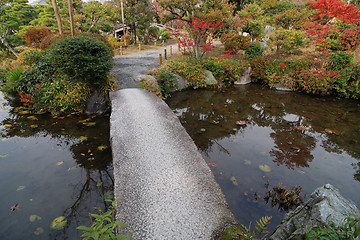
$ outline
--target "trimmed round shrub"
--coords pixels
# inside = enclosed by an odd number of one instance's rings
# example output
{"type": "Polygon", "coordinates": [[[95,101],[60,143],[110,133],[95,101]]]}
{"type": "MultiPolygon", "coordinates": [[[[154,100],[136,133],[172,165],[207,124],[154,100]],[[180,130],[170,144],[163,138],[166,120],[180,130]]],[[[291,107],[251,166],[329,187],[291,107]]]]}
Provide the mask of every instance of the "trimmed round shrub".
{"type": "Polygon", "coordinates": [[[160,39],[164,41],[168,41],[166,40],[170,39],[171,35],[169,30],[165,28],[164,28],[160,30],[160,39]]]}
{"type": "Polygon", "coordinates": [[[34,27],[36,28],[31,28],[27,31],[25,35],[25,39],[29,47],[39,48],[42,41],[46,36],[51,35],[51,29],[48,27],[34,27]]]}
{"type": "Polygon", "coordinates": [[[50,62],[53,66],[57,68],[59,72],[66,75],[72,79],[88,82],[94,84],[101,84],[101,82],[105,80],[112,67],[113,62],[111,50],[102,41],[86,36],[76,36],[74,37],[69,37],[61,39],[52,46],[47,55],[50,62]]]}
{"type": "Polygon", "coordinates": [[[256,57],[258,57],[262,56],[263,51],[263,47],[262,47],[260,42],[251,42],[245,46],[245,54],[250,60],[256,57]]]}
{"type": "Polygon", "coordinates": [[[124,40],[126,39],[126,46],[127,45],[131,45],[133,42],[131,36],[126,34],[127,35],[123,35],[121,38],[121,42],[125,43],[123,42],[125,42],[124,40]]]}

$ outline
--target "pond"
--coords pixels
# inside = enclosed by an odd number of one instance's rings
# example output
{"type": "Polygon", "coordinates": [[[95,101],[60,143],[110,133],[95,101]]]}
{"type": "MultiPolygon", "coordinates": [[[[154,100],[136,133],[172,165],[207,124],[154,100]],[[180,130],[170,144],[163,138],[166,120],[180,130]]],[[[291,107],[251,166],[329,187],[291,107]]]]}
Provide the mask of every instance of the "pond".
{"type": "Polygon", "coordinates": [[[263,216],[272,216],[270,231],[274,230],[287,211],[277,205],[272,205],[264,200],[267,191],[272,189],[280,183],[288,189],[297,186],[302,188],[300,195],[305,202],[316,188],[328,183],[338,188],[344,197],[353,201],[360,207],[360,106],[359,102],[331,97],[321,97],[306,95],[298,93],[278,92],[255,84],[221,90],[221,92],[213,90],[192,90],[175,93],[167,102],[179,119],[197,146],[203,157],[213,171],[215,177],[226,197],[230,207],[238,221],[246,226],[263,216]]]}
{"type": "Polygon", "coordinates": [[[25,109],[9,105],[0,91],[0,131],[1,135],[0,150],[0,240],[28,239],[80,239],[81,231],[75,229],[81,225],[91,226],[89,212],[96,213],[95,206],[103,210],[110,204],[103,200],[112,198],[113,183],[112,170],[112,157],[109,140],[109,116],[95,118],[76,114],[60,117],[53,117],[49,115],[33,115],[25,109]],[[55,230],[50,227],[53,220],[61,216],[65,217],[66,224],[63,229],[55,230]]]}

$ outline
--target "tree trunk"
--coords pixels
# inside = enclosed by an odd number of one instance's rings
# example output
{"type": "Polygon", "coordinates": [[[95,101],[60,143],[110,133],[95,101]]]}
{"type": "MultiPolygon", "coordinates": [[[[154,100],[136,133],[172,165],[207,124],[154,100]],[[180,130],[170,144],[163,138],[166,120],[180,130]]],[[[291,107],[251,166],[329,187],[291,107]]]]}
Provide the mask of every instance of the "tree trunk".
{"type": "Polygon", "coordinates": [[[149,29],[150,28],[146,27],[144,37],[144,44],[148,44],[149,40],[149,29]]]}
{"type": "Polygon", "coordinates": [[[56,0],[51,0],[52,2],[53,7],[57,22],[59,30],[60,35],[63,35],[63,29],[62,22],[58,9],[57,5],[56,0]]]}
{"type": "Polygon", "coordinates": [[[14,50],[7,42],[5,39],[6,38],[0,37],[1,42],[16,56],[17,59],[18,57],[18,55],[14,50]]]}
{"type": "Polygon", "coordinates": [[[71,35],[72,37],[75,36],[75,32],[74,21],[73,17],[72,4],[72,0],[68,0],[68,6],[70,21],[71,31],[71,35]]]}

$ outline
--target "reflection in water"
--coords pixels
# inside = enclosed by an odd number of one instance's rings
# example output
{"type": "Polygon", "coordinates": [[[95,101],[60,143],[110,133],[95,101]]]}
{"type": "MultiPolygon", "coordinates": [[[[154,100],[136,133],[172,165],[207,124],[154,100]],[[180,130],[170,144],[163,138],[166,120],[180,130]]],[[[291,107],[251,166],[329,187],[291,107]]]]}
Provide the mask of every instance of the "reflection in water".
{"type": "Polygon", "coordinates": [[[281,182],[288,187],[299,185],[303,190],[306,196],[316,188],[329,182],[339,189],[344,196],[360,204],[360,195],[358,190],[360,178],[360,127],[358,123],[360,116],[359,102],[329,97],[318,97],[294,93],[277,92],[257,85],[249,85],[235,88],[226,89],[221,92],[209,90],[186,91],[174,94],[167,102],[195,142],[206,162],[215,163],[209,165],[227,198],[231,209],[240,222],[245,223],[258,219],[264,215],[273,215],[272,227],[279,223],[283,215],[265,203],[262,199],[265,193],[264,184],[269,183],[274,186],[281,182]],[[240,126],[236,125],[236,121],[246,121],[246,125],[240,126]],[[232,183],[235,178],[238,185],[232,183]]]}
{"type": "Polygon", "coordinates": [[[0,172],[1,192],[0,203],[4,207],[0,209],[0,239],[80,239],[81,231],[75,229],[80,225],[92,225],[88,214],[95,211],[92,207],[106,208],[109,204],[103,197],[112,193],[114,183],[113,180],[111,163],[112,159],[109,138],[109,117],[99,117],[87,119],[89,117],[73,114],[63,117],[53,117],[49,115],[32,115],[10,105],[2,99],[0,113],[1,128],[0,132],[2,140],[0,147],[0,172]],[[65,228],[61,230],[53,230],[49,227],[52,220],[60,216],[64,216],[67,222],[65,228]],[[30,221],[28,217],[34,214],[40,216],[42,220],[30,221]],[[11,212],[10,207],[15,203],[19,203],[19,210],[11,212]],[[82,123],[90,121],[97,125],[88,127],[82,123]],[[40,227],[45,231],[37,236],[36,231],[40,227]]]}

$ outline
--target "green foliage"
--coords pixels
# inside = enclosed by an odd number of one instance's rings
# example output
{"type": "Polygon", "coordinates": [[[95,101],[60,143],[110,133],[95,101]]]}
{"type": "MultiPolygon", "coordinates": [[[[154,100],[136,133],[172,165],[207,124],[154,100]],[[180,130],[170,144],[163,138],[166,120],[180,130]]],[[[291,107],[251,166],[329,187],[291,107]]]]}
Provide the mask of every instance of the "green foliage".
{"type": "Polygon", "coordinates": [[[277,51],[281,49],[285,49],[289,52],[293,52],[296,49],[300,47],[305,45],[305,40],[304,42],[305,34],[303,31],[296,30],[280,29],[279,30],[272,32],[270,35],[268,43],[271,46],[276,46],[277,51]]]}
{"type": "Polygon", "coordinates": [[[331,93],[334,86],[334,78],[324,72],[323,70],[319,71],[315,71],[308,69],[309,70],[304,70],[295,76],[294,77],[297,81],[299,85],[299,90],[304,91],[307,93],[317,94],[322,95],[327,95],[331,93]]]}
{"type": "Polygon", "coordinates": [[[206,86],[205,79],[205,71],[202,67],[201,65],[192,65],[188,62],[186,58],[179,58],[181,59],[172,60],[167,62],[163,67],[168,69],[169,71],[179,75],[184,78],[188,81],[188,86],[189,86],[195,89],[200,87],[204,87],[206,86]]]}
{"type": "Polygon", "coordinates": [[[159,38],[164,41],[168,41],[166,40],[170,39],[171,35],[168,29],[164,28],[162,29],[160,29],[160,36],[159,38]]]}
{"type": "Polygon", "coordinates": [[[233,227],[228,228],[220,234],[217,240],[254,240],[259,239],[263,240],[269,233],[266,228],[270,224],[271,216],[265,216],[256,221],[255,229],[251,230],[251,226],[250,224],[248,228],[242,224],[240,224],[240,228],[236,226],[231,226],[233,227]],[[261,235],[262,237],[260,238],[256,235],[261,235]]]}
{"type": "Polygon", "coordinates": [[[176,82],[177,84],[176,76],[172,73],[163,69],[165,70],[162,70],[158,71],[156,77],[161,91],[161,95],[163,99],[165,99],[170,96],[172,92],[176,91],[177,89],[176,82]]]}
{"type": "Polygon", "coordinates": [[[104,81],[107,75],[110,71],[112,67],[112,54],[109,48],[102,42],[93,38],[82,36],[76,36],[74,37],[69,37],[61,39],[52,46],[47,55],[51,64],[57,68],[62,73],[72,79],[76,79],[98,85],[103,81],[104,81]]]}
{"type": "Polygon", "coordinates": [[[245,45],[245,54],[250,60],[256,57],[258,57],[262,56],[263,51],[263,47],[262,47],[260,42],[251,42],[245,45]]]}
{"type": "Polygon", "coordinates": [[[359,217],[352,214],[349,214],[344,220],[344,224],[340,226],[335,226],[334,222],[329,224],[325,226],[320,226],[317,228],[308,232],[306,235],[305,239],[307,240],[314,239],[325,240],[329,239],[340,240],[352,240],[357,239],[357,238],[360,234],[360,219],[359,217]]]}
{"type": "Polygon", "coordinates": [[[116,201],[112,201],[112,204],[107,211],[103,212],[100,208],[94,208],[98,210],[99,214],[89,214],[92,221],[91,227],[81,226],[77,227],[78,230],[82,230],[84,233],[80,236],[85,240],[89,239],[100,240],[107,239],[111,240],[126,239],[131,239],[131,234],[122,234],[116,235],[116,229],[119,227],[125,227],[128,225],[116,220],[115,216],[116,210],[116,201]]]}
{"type": "Polygon", "coordinates": [[[337,92],[339,95],[352,98],[359,98],[360,96],[360,65],[356,65],[358,66],[344,68],[336,72],[335,77],[335,84],[334,88],[337,92]]]}
{"type": "Polygon", "coordinates": [[[279,26],[285,29],[290,29],[290,27],[297,30],[302,29],[304,24],[307,19],[307,17],[304,11],[300,12],[295,9],[289,9],[287,10],[279,13],[273,16],[276,26],[279,26]]]}
{"type": "Polygon", "coordinates": [[[232,53],[236,53],[241,49],[243,49],[246,43],[250,41],[251,40],[247,37],[240,35],[234,35],[236,36],[226,39],[224,43],[225,51],[231,51],[232,53]]]}
{"type": "Polygon", "coordinates": [[[128,45],[132,44],[133,40],[132,42],[131,36],[126,34],[127,35],[123,35],[121,38],[121,42],[123,42],[124,43],[126,39],[126,45],[128,45]]]}
{"type": "Polygon", "coordinates": [[[1,90],[8,94],[15,95],[17,94],[17,89],[19,85],[19,83],[22,78],[23,72],[24,72],[24,68],[21,66],[15,66],[7,68],[4,72],[3,75],[5,79],[5,84],[3,85],[1,90]]]}
{"type": "Polygon", "coordinates": [[[246,66],[244,62],[231,59],[224,59],[226,58],[219,59],[213,58],[209,58],[205,65],[204,64],[205,69],[206,69],[212,72],[215,78],[217,79],[220,86],[228,86],[230,85],[241,77],[245,67],[246,66]]]}
{"type": "Polygon", "coordinates": [[[351,62],[354,58],[354,53],[350,52],[342,51],[338,51],[331,53],[329,57],[330,59],[329,66],[333,69],[341,69],[350,64],[351,62]]]}
{"type": "Polygon", "coordinates": [[[270,7],[266,9],[266,14],[270,16],[274,16],[273,15],[282,13],[286,11],[287,10],[291,9],[295,9],[296,7],[292,2],[288,1],[277,1],[275,5],[270,7]]]}

